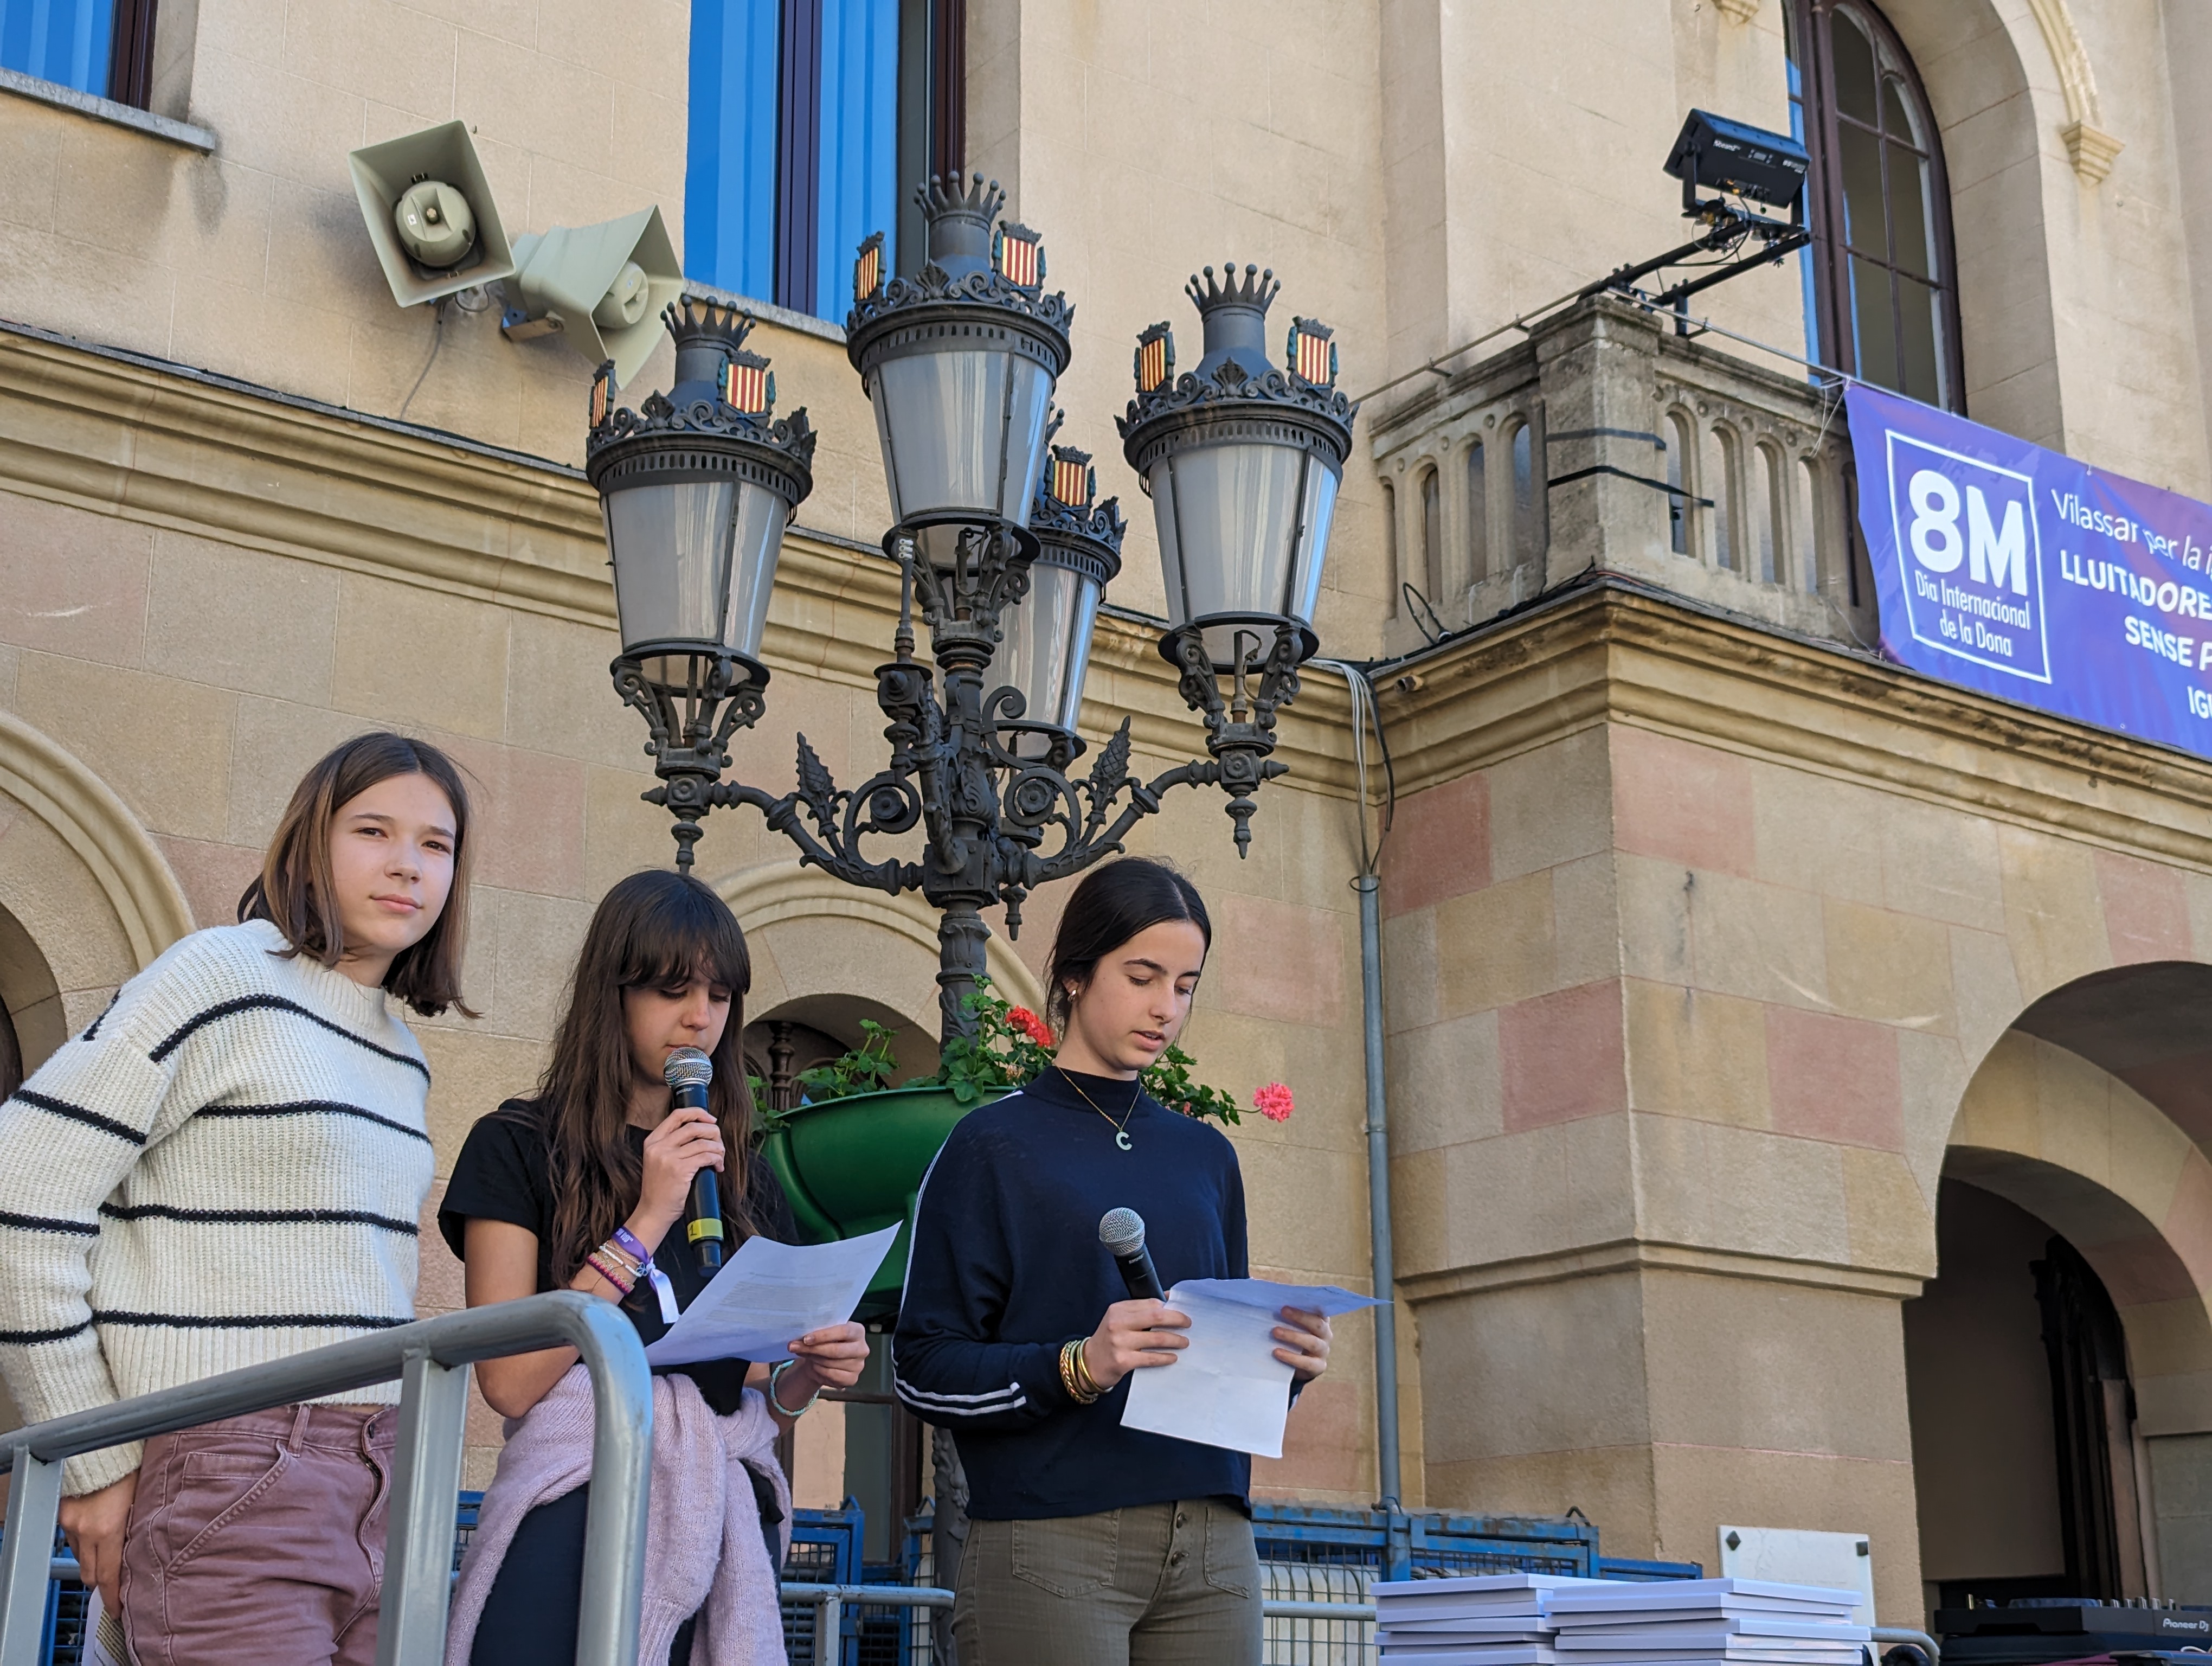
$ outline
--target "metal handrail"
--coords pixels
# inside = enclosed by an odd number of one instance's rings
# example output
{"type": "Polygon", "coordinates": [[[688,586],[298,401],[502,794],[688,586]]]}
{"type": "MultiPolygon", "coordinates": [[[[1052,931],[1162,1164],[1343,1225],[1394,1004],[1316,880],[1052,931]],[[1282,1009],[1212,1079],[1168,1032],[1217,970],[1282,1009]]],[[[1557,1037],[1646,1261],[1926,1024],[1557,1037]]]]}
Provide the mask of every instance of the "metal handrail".
{"type": "Polygon", "coordinates": [[[611,1304],[567,1290],[438,1316],[0,1434],[0,1473],[14,1472],[0,1551],[0,1666],[37,1666],[64,1459],[92,1450],[400,1378],[402,1383],[378,1638],[377,1666],[428,1666],[444,1658],[457,1494],[459,1487],[469,1365],[477,1360],[565,1345],[576,1347],[590,1375],[594,1395],[593,1478],[588,1508],[576,1661],[579,1666],[635,1666],[650,1472],[653,1393],[642,1346],[630,1321],[611,1304]]]}
{"type": "MultiPolygon", "coordinates": [[[[1914,1629],[1877,1626],[1871,1628],[1871,1640],[1877,1645],[1908,1645],[1922,1651],[1929,1666],[1940,1666],[1941,1651],[1934,1638],[1925,1632],[1914,1629]]],[[[1877,1646],[1875,1653],[1878,1659],[1886,1652],[1886,1648],[1877,1646]]]]}

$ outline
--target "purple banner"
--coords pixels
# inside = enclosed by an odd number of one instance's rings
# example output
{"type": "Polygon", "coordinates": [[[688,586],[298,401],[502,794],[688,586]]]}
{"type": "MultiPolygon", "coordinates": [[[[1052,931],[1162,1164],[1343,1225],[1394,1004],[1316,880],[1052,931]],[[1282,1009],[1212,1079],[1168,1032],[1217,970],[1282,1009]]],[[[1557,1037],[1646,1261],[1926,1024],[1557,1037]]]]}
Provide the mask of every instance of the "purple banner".
{"type": "Polygon", "coordinates": [[[2212,538],[2212,507],[2084,464],[1927,406],[1853,385],[1846,397],[1858,481],[1859,514],[1876,583],[1883,652],[1903,665],[1936,678],[2154,741],[2212,757],[2212,576],[2205,569],[2212,538]]]}

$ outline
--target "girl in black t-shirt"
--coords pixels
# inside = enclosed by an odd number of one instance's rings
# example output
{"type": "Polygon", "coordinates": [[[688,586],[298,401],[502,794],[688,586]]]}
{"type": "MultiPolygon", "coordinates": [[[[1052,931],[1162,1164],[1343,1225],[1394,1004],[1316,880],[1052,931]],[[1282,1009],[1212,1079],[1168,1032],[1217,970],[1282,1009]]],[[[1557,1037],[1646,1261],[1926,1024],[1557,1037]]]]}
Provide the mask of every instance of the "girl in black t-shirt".
{"type": "MultiPolygon", "coordinates": [[[[667,1329],[659,1279],[676,1308],[687,1307],[708,1280],[678,1225],[688,1213],[692,1177],[704,1166],[718,1170],[723,1213],[732,1238],[793,1237],[789,1203],[750,1146],[750,1110],[739,1039],[750,964],[739,925],[712,889],[689,875],[651,870],[623,879],[603,899],[588,930],[551,1058],[535,1098],[507,1100],[471,1130],[441,1203],[440,1229],[464,1262],[470,1307],[568,1286],[619,1303],[648,1344],[667,1329]],[[678,1047],[699,1048],[714,1062],[708,1110],[673,1110],[661,1067],[678,1047]]],[[[563,1661],[574,1658],[587,1487],[530,1510],[501,1561],[475,1632],[470,1666],[563,1661]]],[[[709,1361],[670,1368],[692,1380],[709,1409],[724,1417],[738,1410],[748,1384],[763,1392],[777,1424],[787,1427],[825,1388],[854,1384],[868,1352],[861,1327],[849,1322],[803,1336],[781,1362],[709,1361]]],[[[481,1362],[477,1378],[487,1403],[508,1419],[523,1419],[579,1360],[566,1347],[481,1362]]],[[[772,1563],[781,1559],[774,1487],[755,1475],[772,1563]]],[[[693,1622],[686,1620],[668,1657],[679,1664],[689,1657],[693,1622]]]]}

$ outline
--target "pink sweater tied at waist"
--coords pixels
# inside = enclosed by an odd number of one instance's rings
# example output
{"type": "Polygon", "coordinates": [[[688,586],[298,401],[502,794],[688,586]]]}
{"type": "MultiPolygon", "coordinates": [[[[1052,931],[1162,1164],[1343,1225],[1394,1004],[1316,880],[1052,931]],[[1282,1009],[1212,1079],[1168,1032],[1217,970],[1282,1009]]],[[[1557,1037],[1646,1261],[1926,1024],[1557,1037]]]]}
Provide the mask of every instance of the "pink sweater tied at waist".
{"type": "MultiPolygon", "coordinates": [[[[653,1376],[653,1433],[639,1662],[665,1662],[679,1626],[696,1613],[693,1658],[699,1666],[783,1666],[785,1657],[776,1570],[770,1565],[748,1468],[769,1477],[787,1523],[790,1515],[789,1487],[773,1452],[778,1432],[761,1393],[749,1388],[735,1414],[717,1418],[687,1375],[653,1376]],[[719,1521],[720,1534],[701,1529],[719,1521]]],[[[587,1371],[579,1363],[522,1419],[506,1423],[506,1442],[460,1570],[448,1633],[445,1666],[468,1666],[477,1624],[506,1553],[527,1512],[575,1490],[590,1480],[593,1400],[587,1371]]]]}

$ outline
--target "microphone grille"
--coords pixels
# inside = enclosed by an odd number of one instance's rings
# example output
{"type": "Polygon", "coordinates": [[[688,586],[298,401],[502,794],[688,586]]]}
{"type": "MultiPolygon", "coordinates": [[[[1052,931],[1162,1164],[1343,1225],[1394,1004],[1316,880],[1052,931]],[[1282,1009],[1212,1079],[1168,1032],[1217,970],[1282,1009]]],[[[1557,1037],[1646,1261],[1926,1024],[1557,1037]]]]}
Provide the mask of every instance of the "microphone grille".
{"type": "Polygon", "coordinates": [[[1101,1243],[1116,1256],[1131,1254],[1143,1248],[1146,1241],[1146,1225],[1142,1217],[1133,1210],[1124,1207],[1110,1210],[1101,1219],[1098,1231],[1101,1243]]]}
{"type": "Polygon", "coordinates": [[[663,1072],[665,1082],[672,1088],[705,1086],[711,1082],[714,1073],[713,1063],[708,1053],[696,1048],[685,1047],[674,1049],[665,1061],[663,1072]]]}

